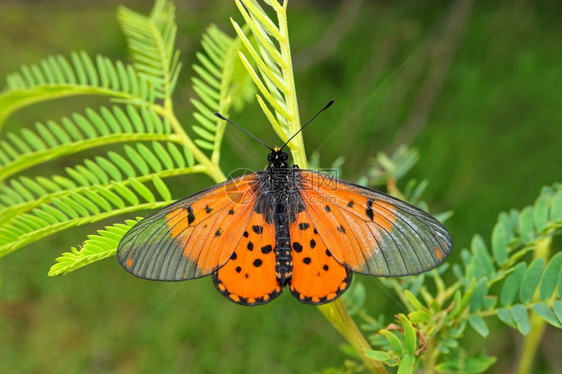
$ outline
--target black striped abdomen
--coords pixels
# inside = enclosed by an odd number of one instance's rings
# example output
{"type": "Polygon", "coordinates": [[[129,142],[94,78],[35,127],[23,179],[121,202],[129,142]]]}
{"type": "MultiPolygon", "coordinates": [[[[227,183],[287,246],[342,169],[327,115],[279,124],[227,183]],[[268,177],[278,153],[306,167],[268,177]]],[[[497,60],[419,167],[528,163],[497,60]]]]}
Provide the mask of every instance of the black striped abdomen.
{"type": "Polygon", "coordinates": [[[274,216],[276,243],[275,247],[276,263],[275,269],[277,278],[279,282],[283,286],[287,284],[292,275],[292,261],[289,230],[289,226],[288,213],[286,208],[286,204],[280,202],[277,206],[274,216]]]}

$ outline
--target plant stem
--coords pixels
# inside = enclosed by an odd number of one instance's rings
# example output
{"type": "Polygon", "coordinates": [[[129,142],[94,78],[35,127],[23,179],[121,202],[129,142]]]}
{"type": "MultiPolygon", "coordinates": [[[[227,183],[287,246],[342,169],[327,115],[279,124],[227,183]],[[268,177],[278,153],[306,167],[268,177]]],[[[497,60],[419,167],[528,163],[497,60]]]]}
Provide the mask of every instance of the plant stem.
{"type": "MultiPolygon", "coordinates": [[[[520,361],[519,362],[517,372],[519,374],[527,374],[532,372],[532,368],[536,352],[546,326],[546,322],[531,310],[530,313],[530,320],[531,328],[529,334],[525,337],[520,361]]],[[[539,240],[536,244],[536,248],[534,252],[534,258],[543,258],[546,262],[549,257],[552,238],[551,237],[539,240]]],[[[538,299],[537,295],[535,295],[534,299],[538,299]]]]}
{"type": "Polygon", "coordinates": [[[365,354],[365,349],[372,349],[355,323],[349,315],[346,308],[341,299],[338,299],[333,302],[324,305],[318,306],[318,308],[326,318],[346,339],[358,353],[362,359],[365,365],[371,373],[380,374],[386,373],[386,370],[381,362],[369,359],[365,354]]]}
{"type": "MultiPolygon", "coordinates": [[[[286,96],[286,102],[288,111],[291,116],[288,124],[289,128],[289,132],[288,136],[291,136],[299,131],[301,128],[293,71],[286,12],[287,8],[288,0],[285,0],[282,7],[278,6],[274,6],[278,17],[279,29],[281,36],[279,42],[282,58],[286,65],[282,67],[285,87],[290,94],[286,96]]],[[[300,133],[287,145],[290,147],[294,162],[302,168],[307,168],[307,161],[302,134],[300,133]]],[[[278,0],[272,0],[275,2],[278,0]]]]}
{"type": "Polygon", "coordinates": [[[529,333],[525,338],[522,352],[517,371],[518,374],[527,374],[532,372],[532,367],[537,349],[543,334],[546,326],[546,322],[532,311],[530,311],[530,321],[531,329],[529,333]]]}

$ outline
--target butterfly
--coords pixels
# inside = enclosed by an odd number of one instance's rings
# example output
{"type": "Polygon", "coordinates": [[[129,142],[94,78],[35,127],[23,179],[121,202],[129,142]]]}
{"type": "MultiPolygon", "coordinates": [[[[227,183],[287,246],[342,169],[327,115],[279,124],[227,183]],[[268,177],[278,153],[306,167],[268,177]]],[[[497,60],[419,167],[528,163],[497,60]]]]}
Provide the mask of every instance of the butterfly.
{"type": "Polygon", "coordinates": [[[323,304],[335,300],[349,287],[353,272],[375,276],[406,276],[428,271],[443,262],[453,248],[450,233],[439,221],[419,208],[386,194],[318,172],[289,166],[287,154],[283,150],[284,146],[271,148],[266,169],[231,179],[179,200],[141,220],[126,233],[118,245],[117,260],[130,273],[141,278],[166,281],[188,280],[211,275],[218,291],[235,303],[250,306],[267,303],[279,296],[286,285],[300,302],[312,304],[323,304]]]}

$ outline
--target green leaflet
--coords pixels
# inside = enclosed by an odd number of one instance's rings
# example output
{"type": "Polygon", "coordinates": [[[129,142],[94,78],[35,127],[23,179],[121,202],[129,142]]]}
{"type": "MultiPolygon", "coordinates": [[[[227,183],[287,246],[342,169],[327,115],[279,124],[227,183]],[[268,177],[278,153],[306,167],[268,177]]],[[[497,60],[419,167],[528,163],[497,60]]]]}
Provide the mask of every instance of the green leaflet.
{"type": "Polygon", "coordinates": [[[518,330],[524,335],[528,334],[530,330],[530,324],[528,312],[526,308],[521,304],[517,304],[512,307],[512,315],[518,330]]]}
{"type": "Polygon", "coordinates": [[[470,325],[483,337],[487,337],[489,333],[489,330],[483,318],[477,315],[474,315],[470,316],[469,321],[470,325]]]}
{"type": "Polygon", "coordinates": [[[415,357],[409,354],[404,356],[403,357],[400,362],[397,373],[400,374],[409,374],[414,373],[415,367],[415,357]]]}
{"type": "Polygon", "coordinates": [[[416,332],[412,324],[408,318],[404,314],[399,314],[400,321],[402,325],[404,332],[405,347],[407,352],[412,356],[415,352],[417,345],[416,332]]]}
{"type": "Polygon", "coordinates": [[[507,250],[508,242],[508,235],[506,231],[505,225],[500,221],[494,227],[492,235],[492,251],[494,255],[496,261],[501,267],[508,259],[508,254],[507,250]]]}
{"type": "Polygon", "coordinates": [[[558,282],[559,275],[562,273],[562,253],[558,253],[553,257],[551,258],[544,271],[541,282],[540,287],[540,292],[539,296],[541,300],[546,301],[551,297],[558,282]]]}
{"type": "Polygon", "coordinates": [[[544,260],[541,258],[537,258],[531,263],[523,275],[521,283],[520,294],[520,298],[523,303],[527,303],[531,300],[537,287],[539,283],[544,265],[544,260]]]}
{"type": "Polygon", "coordinates": [[[534,305],[533,309],[537,315],[541,316],[544,319],[550,324],[558,328],[562,328],[562,322],[557,318],[552,309],[548,307],[549,306],[543,303],[538,303],[534,305]]]}
{"type": "Polygon", "coordinates": [[[521,283],[523,274],[525,273],[526,267],[526,263],[519,263],[512,272],[507,278],[502,289],[501,294],[500,301],[503,306],[508,306],[512,304],[515,298],[518,293],[521,283]]]}

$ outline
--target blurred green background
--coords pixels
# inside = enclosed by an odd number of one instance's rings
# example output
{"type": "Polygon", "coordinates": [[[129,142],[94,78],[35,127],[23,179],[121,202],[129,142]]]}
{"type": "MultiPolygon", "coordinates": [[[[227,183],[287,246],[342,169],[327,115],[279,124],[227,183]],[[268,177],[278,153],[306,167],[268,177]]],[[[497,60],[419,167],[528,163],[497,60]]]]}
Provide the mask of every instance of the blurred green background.
{"type": "MultiPolygon", "coordinates": [[[[448,261],[457,262],[459,250],[468,245],[474,232],[488,238],[499,211],[532,203],[543,185],[562,180],[562,47],[562,2],[521,0],[481,2],[467,0],[402,2],[357,0],[345,1],[307,1],[290,3],[289,22],[301,116],[308,118],[333,97],[337,103],[304,133],[308,154],[318,150],[323,166],[343,155],[343,178],[354,181],[369,170],[369,159],[381,150],[391,152],[404,142],[418,148],[422,157],[408,177],[430,181],[425,197],[433,212],[452,210],[456,213],[447,223],[455,241],[455,252],[448,261]]],[[[270,305],[247,309],[226,301],[207,278],[184,283],[158,283],[138,280],[122,270],[115,260],[105,260],[64,277],[46,278],[47,271],[59,254],[81,243],[88,234],[112,221],[64,232],[24,248],[0,260],[0,373],[178,373],[310,373],[341,364],[346,357],[338,348],[344,341],[315,308],[296,302],[288,292],[270,305]]],[[[153,4],[149,0],[97,1],[4,1],[0,3],[0,77],[51,54],[64,54],[78,49],[126,60],[126,45],[115,18],[118,3],[148,14],[153,4]]],[[[229,18],[241,19],[232,1],[199,1],[178,1],[178,48],[182,49],[183,71],[174,101],[180,118],[186,126],[192,124],[190,98],[195,95],[188,82],[201,34],[211,21],[233,36],[229,18]]],[[[263,169],[267,152],[256,142],[233,129],[227,129],[222,164],[225,173],[240,167],[263,169]]],[[[44,103],[11,116],[4,131],[32,125],[36,120],[53,119],[104,101],[83,98],[44,103]]],[[[512,372],[522,339],[519,334],[496,324],[485,344],[487,352],[500,358],[492,372],[512,372]]],[[[554,373],[562,364],[558,348],[562,342],[561,332],[547,329],[537,357],[537,372],[554,373]]],[[[230,117],[270,144],[279,143],[258,107],[254,104],[230,117]]],[[[402,311],[373,280],[362,278],[368,287],[369,311],[390,316],[402,311]]],[[[197,175],[181,178],[173,195],[179,199],[213,183],[208,177],[197,175]]],[[[50,163],[42,172],[59,173],[62,167],[76,163],[69,158],[50,163]]],[[[483,341],[475,334],[467,333],[466,346],[477,352],[483,341]]]]}

